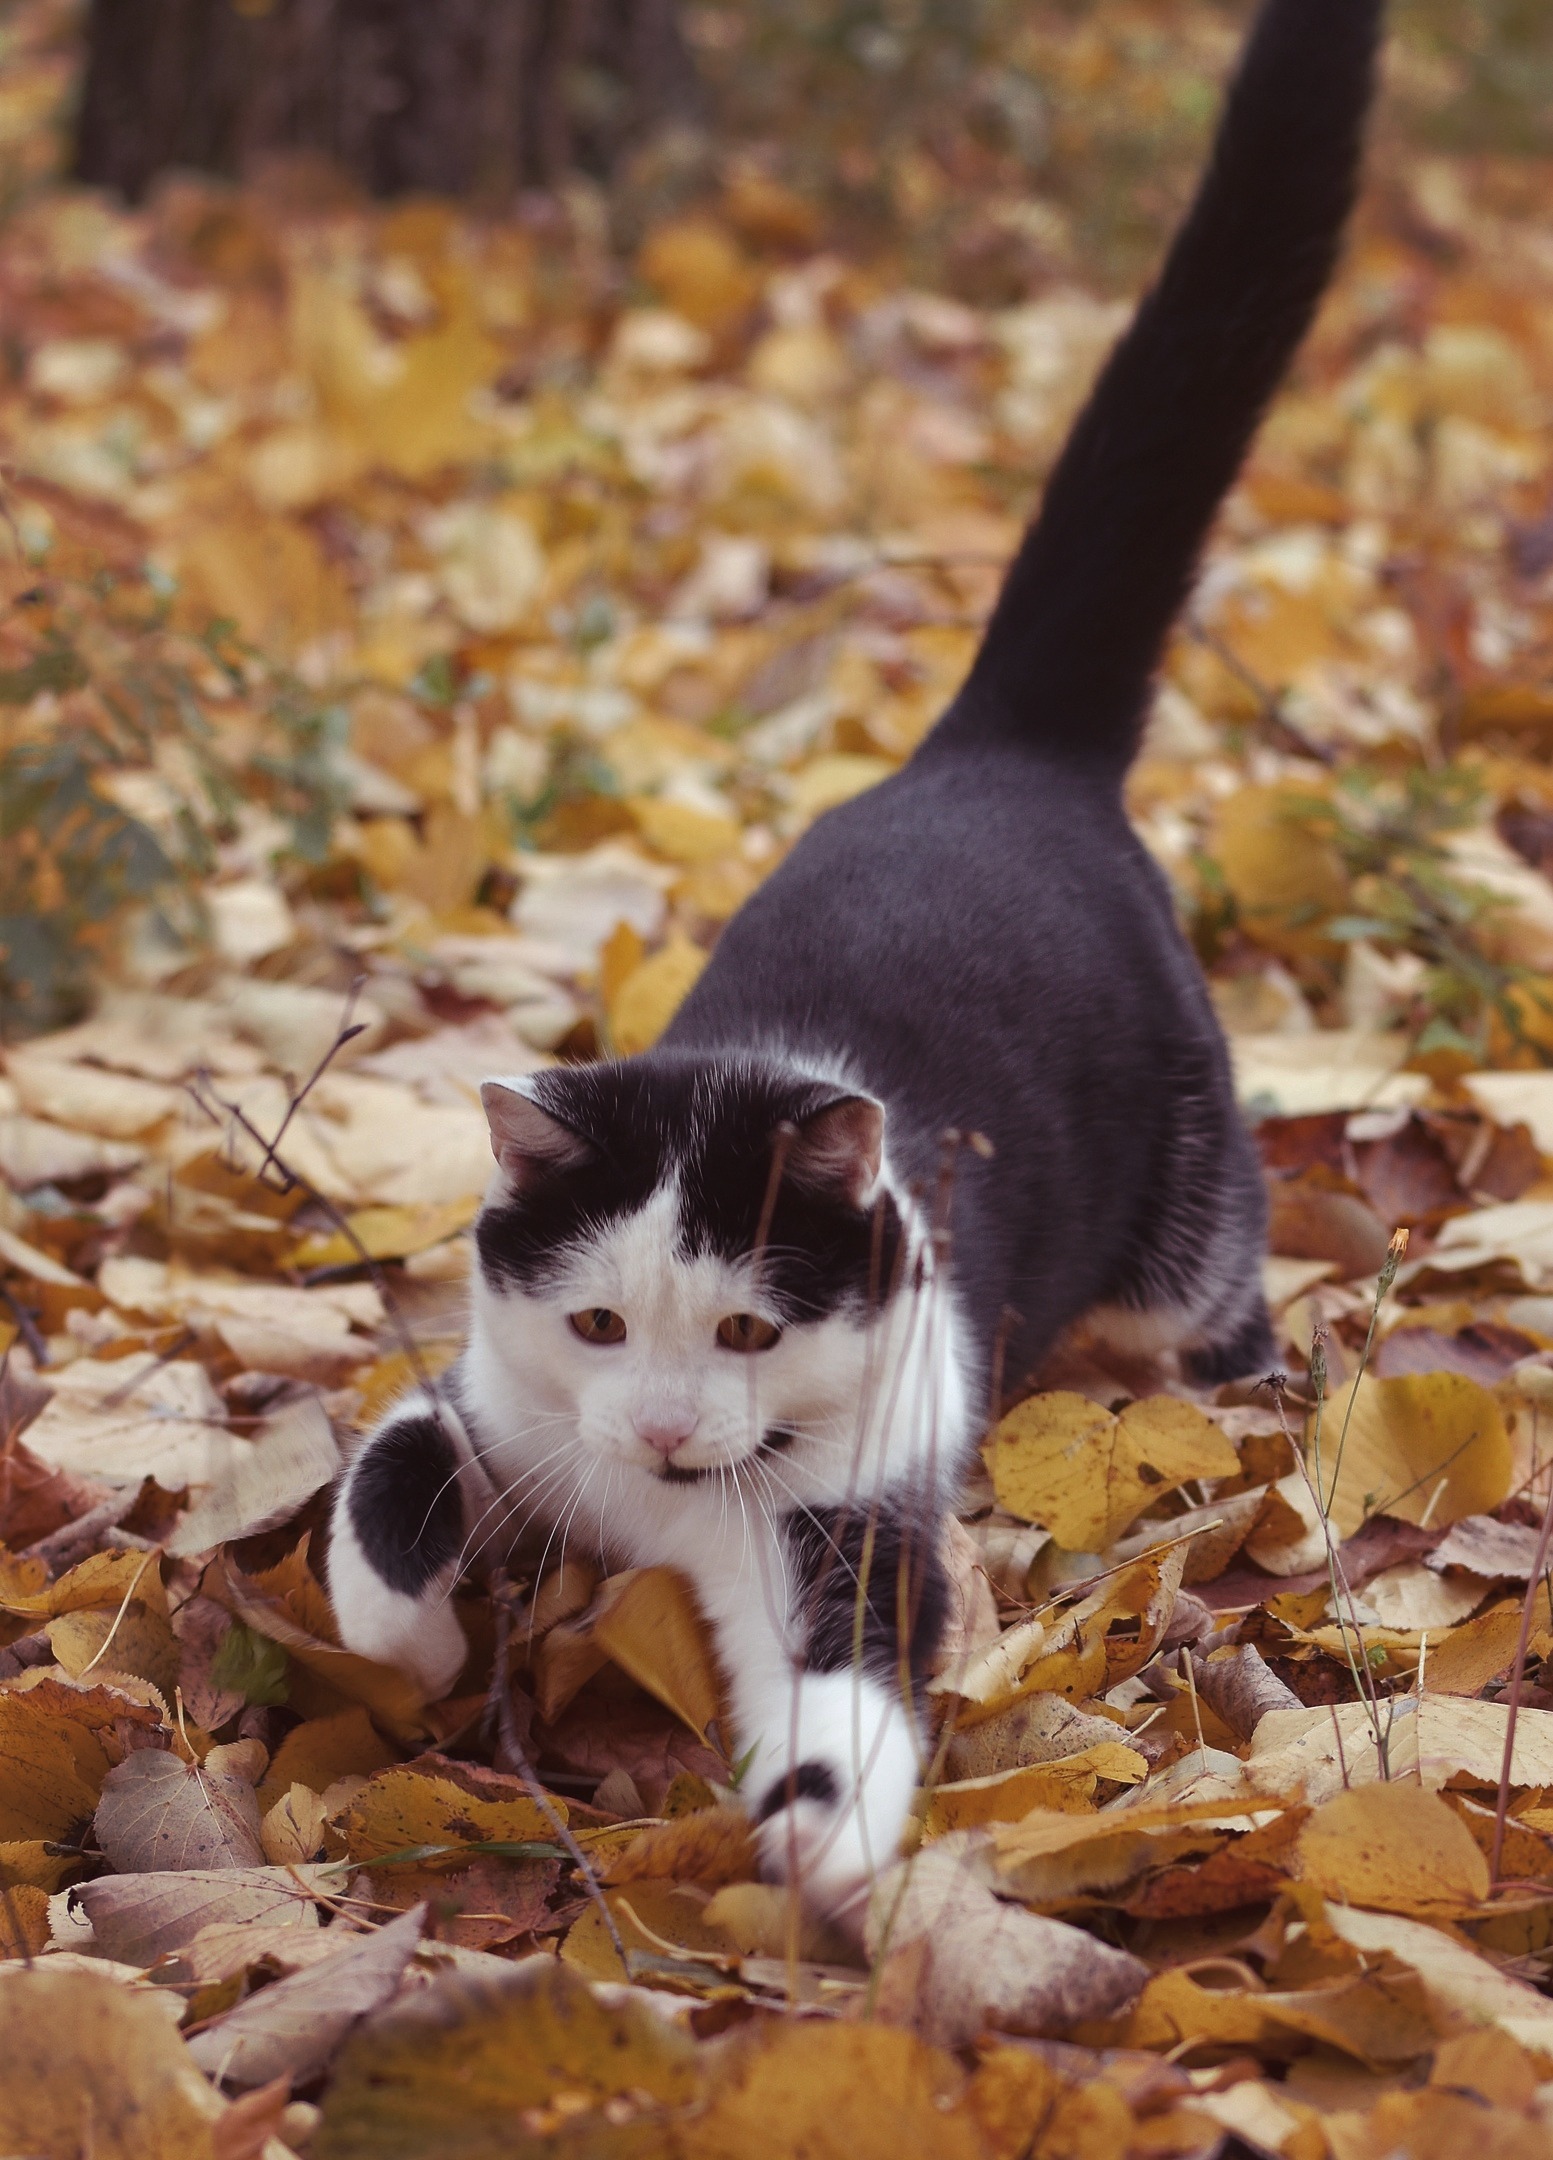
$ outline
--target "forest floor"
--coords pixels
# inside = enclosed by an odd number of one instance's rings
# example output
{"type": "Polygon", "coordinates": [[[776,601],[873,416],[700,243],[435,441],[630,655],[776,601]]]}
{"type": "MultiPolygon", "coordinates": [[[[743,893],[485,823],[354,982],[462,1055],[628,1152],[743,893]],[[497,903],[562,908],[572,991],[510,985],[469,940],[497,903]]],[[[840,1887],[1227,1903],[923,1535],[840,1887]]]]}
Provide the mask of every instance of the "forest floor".
{"type": "MultiPolygon", "coordinates": [[[[1540,1432],[1553,1375],[1553,161],[1425,152],[1398,119],[1426,62],[1404,48],[1344,273],[1228,507],[1168,663],[1128,799],[1208,970],[1272,1193],[1268,1286],[1288,1379],[1214,1398],[1066,1344],[1041,1393],[1006,1408],[949,1554],[960,1597],[910,1872],[885,1883],[861,1952],[758,1883],[715,1671],[679,1580],[657,1569],[605,1579],[588,1554],[459,1594],[472,1656],[448,1701],[338,1648],[322,1578],[326,1488],[354,1437],[408,1379],[453,1357],[488,1148],[478,1078],[651,1042],[733,912],[811,821],[906,759],[962,677],[1023,518],[1128,304],[1115,262],[1086,254],[1084,206],[903,158],[887,189],[900,234],[871,243],[756,158],[618,255],[593,192],[497,221],[429,202],[370,207],[302,168],[239,191],[186,178],[130,213],[52,177],[70,49],[43,8],[13,10],[0,51],[0,150],[15,200],[0,228],[0,1002],[0,2147],[14,2153],[472,2160],[517,2153],[1287,2157],[1553,2153],[1553,1455],[1540,1432]],[[932,289],[910,232],[973,197],[980,230],[1019,244],[1023,293],[976,296],[992,242],[932,289]]],[[[1206,110],[1231,39],[1216,11],[1180,5],[1144,68],[1132,11],[1047,22],[1034,58],[1070,96],[1059,156],[1084,161],[1082,128],[1206,110]]]]}

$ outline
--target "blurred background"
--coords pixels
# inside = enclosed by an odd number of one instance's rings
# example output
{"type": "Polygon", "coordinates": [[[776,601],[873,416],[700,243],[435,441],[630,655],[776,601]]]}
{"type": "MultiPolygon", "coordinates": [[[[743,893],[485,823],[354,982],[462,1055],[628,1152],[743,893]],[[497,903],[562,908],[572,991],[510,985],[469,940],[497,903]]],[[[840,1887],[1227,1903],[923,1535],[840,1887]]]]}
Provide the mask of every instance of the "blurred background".
{"type": "MultiPolygon", "coordinates": [[[[79,1019],[105,987],[121,998],[341,997],[363,975],[389,1039],[487,1020],[536,1056],[638,1047],[660,1029],[728,915],[815,814],[894,769],[953,690],[1064,428],[1188,196],[1247,9],[1197,0],[1108,5],[928,0],[447,0],[17,0],[0,12],[0,440],[6,478],[0,678],[0,1026],[14,1043],[79,1019]]],[[[1398,0],[1365,202],[1341,283],[1235,498],[1171,662],[1131,802],[1240,1036],[1359,1029],[1438,1082],[1552,1045],[1553,896],[1539,870],[1553,846],[1547,429],[1553,374],[1553,18],[1533,0],[1398,0]]]]}

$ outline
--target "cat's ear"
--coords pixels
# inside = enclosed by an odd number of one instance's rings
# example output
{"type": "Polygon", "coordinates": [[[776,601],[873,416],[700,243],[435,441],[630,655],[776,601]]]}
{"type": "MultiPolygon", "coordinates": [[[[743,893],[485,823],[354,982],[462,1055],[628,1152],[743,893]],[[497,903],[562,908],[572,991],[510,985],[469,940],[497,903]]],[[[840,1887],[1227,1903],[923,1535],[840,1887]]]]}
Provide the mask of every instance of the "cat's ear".
{"type": "Polygon", "coordinates": [[[786,1156],[785,1173],[810,1190],[819,1190],[858,1208],[864,1204],[877,1180],[881,1164],[885,1114],[882,1104],[863,1094],[837,1098],[798,1122],[786,1156]]]}
{"type": "Polygon", "coordinates": [[[532,1099],[524,1080],[488,1079],[481,1084],[480,1096],[489,1124],[493,1152],[505,1176],[519,1192],[545,1172],[577,1168],[591,1159],[594,1151],[586,1140],[532,1099]]]}

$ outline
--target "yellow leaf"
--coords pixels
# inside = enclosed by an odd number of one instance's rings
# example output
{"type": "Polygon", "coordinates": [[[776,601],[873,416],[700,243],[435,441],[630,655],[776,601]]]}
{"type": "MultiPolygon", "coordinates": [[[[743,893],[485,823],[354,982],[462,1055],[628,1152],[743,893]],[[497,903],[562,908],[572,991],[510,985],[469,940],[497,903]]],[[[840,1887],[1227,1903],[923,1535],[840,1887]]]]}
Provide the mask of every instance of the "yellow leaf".
{"type": "Polygon", "coordinates": [[[1331,949],[1319,926],[1345,909],[1349,882],[1334,848],[1312,828],[1302,804],[1312,792],[1308,786],[1241,787],[1225,798],[1215,811],[1209,852],[1217,862],[1246,929],[1260,945],[1287,958],[1297,959],[1331,949]]]}
{"type": "Polygon", "coordinates": [[[962,1726],[995,1716],[1016,1698],[1037,1693],[1061,1695],[1072,1701],[1096,1697],[1141,1669],[1158,1648],[1179,1594],[1189,1545],[1184,1541],[1156,1555],[1145,1556],[1103,1577],[1089,1595],[1061,1614],[1023,1623],[970,1661],[967,1672],[930,1684],[930,1692],[953,1693],[963,1697],[962,1726]],[[1017,1659],[1006,1655],[1011,1640],[1020,1647],[1017,1659]]]}
{"type": "MultiPolygon", "coordinates": [[[[465,1846],[484,1842],[554,1842],[555,1829],[543,1810],[512,1781],[491,1776],[489,1783],[511,1789],[494,1794],[478,1789],[484,1781],[465,1776],[455,1782],[454,1765],[442,1764],[440,1775],[406,1764],[377,1773],[356,1795],[341,1824],[351,1859],[365,1864],[423,1845],[465,1846]]],[[[564,1822],[565,1803],[552,1803],[564,1822]]],[[[422,1864],[432,1866],[444,1863],[429,1859],[422,1864]]],[[[456,1852],[444,1864],[457,1864],[456,1852]]]]}
{"type": "Polygon", "coordinates": [[[930,1837],[987,1823],[1017,1821],[1034,1808],[1073,1814],[1089,1811],[1100,1779],[1134,1786],[1147,1775],[1147,1758],[1119,1742],[1102,1743],[1072,1756],[984,1777],[937,1785],[926,1796],[924,1827],[930,1837]]]}
{"type": "Polygon", "coordinates": [[[606,1013],[613,1045],[618,1055],[631,1056],[651,1046],[663,1032],[705,967],[707,954],[677,931],[660,950],[639,964],[621,984],[606,1013]]]}
{"type": "Polygon", "coordinates": [[[654,852],[668,860],[688,866],[711,861],[736,851],[741,841],[741,828],[735,819],[726,814],[707,810],[669,798],[637,797],[628,805],[645,842],[654,852]]]}
{"type": "Polygon", "coordinates": [[[1189,1403],[1163,1395],[1132,1404],[1117,1419],[1082,1395],[1062,1392],[1033,1396],[1006,1415],[988,1439],[983,1451],[1001,1507],[1051,1530],[1058,1543],[1070,1551],[1102,1551],[1122,1535],[1140,1513],[1163,1494],[1192,1478],[1231,1476],[1239,1470],[1239,1457],[1220,1429],[1189,1403]]]}
{"type": "Polygon", "coordinates": [[[592,1630],[594,1639],[618,1665],[705,1741],[710,1724],[719,1716],[720,1687],[705,1626],[688,1581],[673,1568],[655,1567],[627,1573],[604,1584],[595,1603],[592,1630]]]}
{"type": "Polygon", "coordinates": [[[0,2066],[0,2146],[9,2153],[60,2156],[89,2152],[98,2160],[214,2160],[218,2150],[213,2126],[227,2110],[197,2069],[155,1990],[137,1993],[107,1975],[76,1971],[54,1972],[39,1966],[0,1973],[0,2026],[7,2040],[0,2066]]]}
{"type": "Polygon", "coordinates": [[[1387,1911],[1421,1914],[1475,1909],[1490,1893],[1488,1866],[1470,1832],[1442,1798],[1413,1781],[1394,1780],[1361,1785],[1337,1794],[1314,1812],[1299,1834],[1300,1877],[1346,1903],[1387,1911]]]}
{"type": "Polygon", "coordinates": [[[320,1796],[341,1777],[369,1776],[394,1764],[395,1752],[378,1735],[365,1708],[356,1705],[333,1716],[314,1717],[295,1726],[279,1744],[258,1793],[261,1811],[266,1812],[297,1782],[320,1796]]]}
{"type": "Polygon", "coordinates": [[[1440,1371],[1387,1379],[1361,1377],[1328,1400],[1322,1420],[1321,1489],[1339,1536],[1350,1536],[1369,1514],[1383,1512],[1442,1528],[1469,1514],[1492,1512],[1509,1493],[1512,1449],[1497,1399],[1485,1387],[1458,1372],[1440,1371]],[[1341,1442],[1345,1418],[1348,1422],[1346,1443],[1341,1442]]]}
{"type": "MultiPolygon", "coordinates": [[[[61,1839],[93,1815],[106,1774],[124,1755],[124,1732],[155,1733],[161,1722],[155,1710],[112,1686],[80,1686],[46,1675],[29,1686],[10,1685],[0,1691],[0,1839],[10,1844],[61,1839]]],[[[69,1862],[68,1853],[53,1863],[54,1880],[69,1862]]]]}
{"type": "Polygon", "coordinates": [[[479,1212],[479,1199],[470,1198],[423,1206],[387,1206],[362,1209],[345,1217],[350,1232],[316,1233],[303,1241],[292,1256],[292,1264],[305,1269],[357,1265],[363,1251],[373,1260],[401,1259],[428,1249],[467,1227],[479,1212]]]}
{"type": "Polygon", "coordinates": [[[743,1808],[721,1805],[700,1809],[646,1829],[602,1870],[602,1880],[618,1886],[647,1878],[661,1878],[713,1887],[754,1879],[760,1870],[752,1820],[743,1808]]]}
{"type": "Polygon", "coordinates": [[[789,794],[795,807],[805,818],[814,818],[890,778],[899,767],[889,759],[861,753],[831,753],[813,759],[792,777],[789,794]]]}
{"type": "Polygon", "coordinates": [[[803,2155],[822,2160],[902,2160],[903,2155],[931,2154],[934,2160],[984,2160],[985,2146],[963,2098],[963,2078],[951,2055],[882,2023],[828,2023],[790,2020],[739,2035],[723,2082],[706,2109],[681,2129],[685,2160],[745,2160],[757,2153],[803,2155]]]}
{"type": "Polygon", "coordinates": [[[643,246],[636,265],[641,276],[677,314],[715,335],[731,330],[747,314],[759,294],[758,280],[734,240],[718,225],[705,216],[687,216],[659,226],[643,246]]]}

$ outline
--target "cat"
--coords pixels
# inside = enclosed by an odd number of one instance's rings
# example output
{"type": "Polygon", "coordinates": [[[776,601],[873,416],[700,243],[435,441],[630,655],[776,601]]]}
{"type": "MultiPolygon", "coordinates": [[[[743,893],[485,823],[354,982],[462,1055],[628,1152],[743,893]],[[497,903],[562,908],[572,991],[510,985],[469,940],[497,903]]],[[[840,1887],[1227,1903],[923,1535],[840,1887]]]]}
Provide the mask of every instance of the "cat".
{"type": "Polygon", "coordinates": [[[1070,434],[962,689],[911,760],[889,780],[820,818],[737,915],[658,1045],[639,1056],[483,1083],[497,1169],[477,1226],[467,1348],[439,1388],[407,1394],[354,1455],[334,1502],[329,1578],[344,1644],[402,1666],[434,1697],[453,1684],[466,1655],[450,1592],[468,1557],[529,1527],[616,1565],[672,1564],[692,1579],[714,1636],[765,1870],[845,1922],[900,1844],[923,1761],[917,1695],[941,1638],[950,1596],[940,1541],[1002,1373],[1026,1376],[1067,1323],[1088,1315],[1124,1348],[1178,1351],[1185,1374],[1204,1385],[1268,1370],[1275,1352],[1259,1282],[1265,1205],[1255,1153],[1237,1112],[1225,1045],[1163,877],[1127,824],[1121,793],[1159,659],[1213,517],[1328,280],[1356,187],[1384,0],[1263,0],[1189,216],[1070,434]]]}

